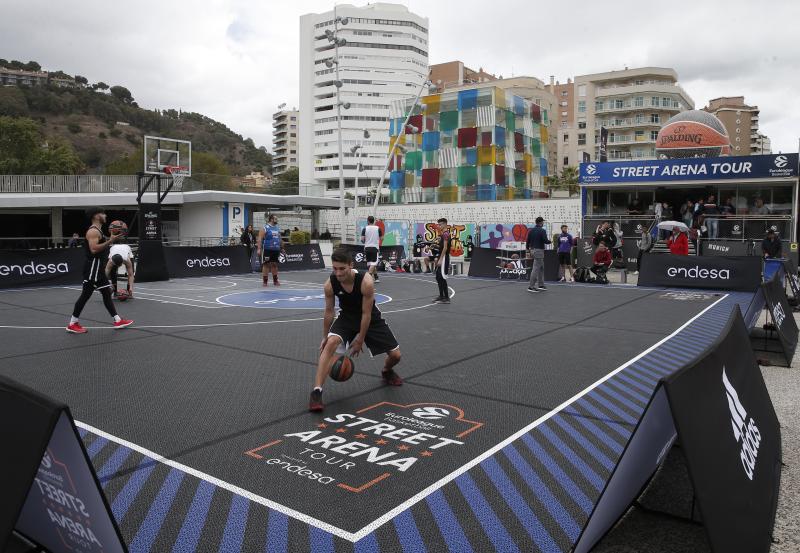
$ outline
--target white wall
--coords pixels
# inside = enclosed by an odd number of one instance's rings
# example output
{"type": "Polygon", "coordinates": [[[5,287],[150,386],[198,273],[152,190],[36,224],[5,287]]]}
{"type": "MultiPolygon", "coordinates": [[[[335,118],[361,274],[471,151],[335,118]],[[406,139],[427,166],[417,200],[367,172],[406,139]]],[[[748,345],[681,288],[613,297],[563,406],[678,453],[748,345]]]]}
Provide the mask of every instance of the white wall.
{"type": "Polygon", "coordinates": [[[218,202],[209,202],[207,203],[184,204],[180,209],[179,221],[180,223],[180,238],[184,239],[196,237],[221,237],[223,229],[223,214],[222,203],[218,202]]]}

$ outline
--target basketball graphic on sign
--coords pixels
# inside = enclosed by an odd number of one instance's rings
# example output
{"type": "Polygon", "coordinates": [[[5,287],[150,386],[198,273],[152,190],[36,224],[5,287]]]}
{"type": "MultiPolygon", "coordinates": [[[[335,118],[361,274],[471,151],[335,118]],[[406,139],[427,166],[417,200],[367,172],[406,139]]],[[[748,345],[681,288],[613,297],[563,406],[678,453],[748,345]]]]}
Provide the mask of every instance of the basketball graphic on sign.
{"type": "Polygon", "coordinates": [[[725,128],[719,119],[712,114],[701,110],[690,110],[678,114],[669,119],[658,133],[656,143],[656,153],[663,158],[675,158],[716,157],[730,152],[730,139],[725,128]]]}
{"type": "Polygon", "coordinates": [[[513,240],[521,242],[527,240],[528,229],[525,224],[515,224],[512,228],[512,232],[513,240]]]}

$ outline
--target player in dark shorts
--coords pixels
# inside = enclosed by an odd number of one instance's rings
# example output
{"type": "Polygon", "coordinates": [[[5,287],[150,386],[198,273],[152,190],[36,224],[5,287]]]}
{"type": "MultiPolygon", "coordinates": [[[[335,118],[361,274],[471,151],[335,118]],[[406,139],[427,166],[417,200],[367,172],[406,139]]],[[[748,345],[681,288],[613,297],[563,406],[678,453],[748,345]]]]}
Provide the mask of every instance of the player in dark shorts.
{"type": "Polygon", "coordinates": [[[434,299],[434,303],[450,304],[449,290],[447,282],[447,275],[449,271],[450,261],[450,236],[446,218],[440,218],[437,222],[439,227],[440,235],[437,247],[439,254],[435,266],[435,275],[439,290],[439,295],[434,299]]]}
{"type": "Polygon", "coordinates": [[[124,328],[133,324],[132,320],[123,319],[118,315],[112,300],[111,285],[105,271],[110,246],[124,235],[120,234],[109,238],[103,235],[101,228],[106,221],[106,215],[104,209],[97,207],[86,209],[86,215],[91,221],[91,225],[85,235],[85,242],[86,260],[84,265],[82,294],[76,302],[70,322],[66,328],[67,332],[79,334],[89,332],[79,324],[79,318],[83,308],[95,289],[101,293],[105,307],[114,320],[114,328],[124,328]]]}
{"type": "Polygon", "coordinates": [[[332,362],[340,346],[349,347],[352,356],[357,356],[365,344],[373,356],[387,353],[382,375],[384,382],[392,386],[401,386],[403,381],[392,368],[401,361],[401,354],[398,343],[374,302],[374,285],[371,275],[354,271],[352,258],[347,250],[337,249],[331,256],[333,269],[333,273],[325,284],[324,289],[326,302],[323,326],[323,339],[320,345],[320,354],[314,387],[311,393],[309,407],[310,411],[321,411],[325,408],[322,399],[322,386],[330,371],[332,362]],[[338,298],[340,311],[334,320],[335,298],[338,298]]]}

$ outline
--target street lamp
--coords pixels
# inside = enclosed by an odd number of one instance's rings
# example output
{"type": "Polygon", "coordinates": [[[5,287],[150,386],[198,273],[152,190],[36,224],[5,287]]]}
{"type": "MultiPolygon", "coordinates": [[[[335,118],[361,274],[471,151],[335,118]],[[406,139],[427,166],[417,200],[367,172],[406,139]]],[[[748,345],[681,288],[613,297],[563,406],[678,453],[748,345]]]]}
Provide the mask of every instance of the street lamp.
{"type": "Polygon", "coordinates": [[[371,138],[368,129],[363,129],[363,138],[358,145],[355,145],[350,149],[351,155],[355,156],[358,153],[356,160],[356,166],[355,187],[354,191],[355,203],[355,207],[358,207],[359,175],[362,170],[363,172],[363,166],[360,160],[362,159],[364,145],[363,140],[371,138]]]}
{"type": "Polygon", "coordinates": [[[345,197],[344,192],[343,151],[342,144],[341,111],[342,107],[349,110],[350,104],[341,102],[340,93],[343,84],[340,78],[338,48],[346,44],[346,39],[338,37],[339,25],[346,26],[350,20],[346,17],[340,17],[336,15],[336,8],[334,8],[334,30],[326,29],[325,32],[326,39],[334,45],[334,58],[325,61],[325,65],[330,68],[335,66],[335,77],[334,86],[336,87],[338,148],[339,181],[340,201],[339,212],[342,238],[344,238],[345,197]]]}

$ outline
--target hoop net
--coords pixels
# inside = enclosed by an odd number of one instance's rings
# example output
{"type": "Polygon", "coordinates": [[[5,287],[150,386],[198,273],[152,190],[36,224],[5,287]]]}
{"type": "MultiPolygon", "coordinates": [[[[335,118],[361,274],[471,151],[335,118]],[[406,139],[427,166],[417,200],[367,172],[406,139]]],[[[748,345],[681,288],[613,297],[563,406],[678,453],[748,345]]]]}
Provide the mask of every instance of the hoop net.
{"type": "Polygon", "coordinates": [[[165,166],[163,170],[164,172],[172,177],[173,181],[173,186],[176,188],[182,188],[182,184],[186,176],[188,168],[184,166],[179,166],[165,166]]]}

